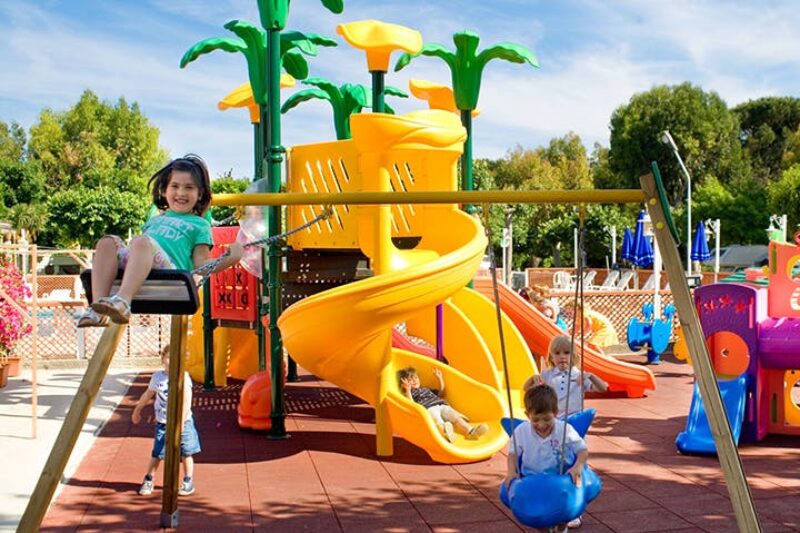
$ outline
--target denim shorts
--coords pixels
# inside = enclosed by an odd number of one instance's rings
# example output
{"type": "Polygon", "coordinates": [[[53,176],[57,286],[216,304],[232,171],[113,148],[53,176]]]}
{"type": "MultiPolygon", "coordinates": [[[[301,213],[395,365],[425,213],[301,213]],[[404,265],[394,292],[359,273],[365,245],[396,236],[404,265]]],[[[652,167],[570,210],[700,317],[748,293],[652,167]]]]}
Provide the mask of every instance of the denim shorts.
{"type": "MultiPolygon", "coordinates": [[[[201,452],[199,437],[194,424],[193,418],[189,418],[184,423],[181,435],[180,446],[180,451],[181,457],[187,457],[201,452]]],[[[162,423],[157,423],[155,429],[155,438],[151,456],[163,460],[165,457],[166,425],[162,423]]]]}

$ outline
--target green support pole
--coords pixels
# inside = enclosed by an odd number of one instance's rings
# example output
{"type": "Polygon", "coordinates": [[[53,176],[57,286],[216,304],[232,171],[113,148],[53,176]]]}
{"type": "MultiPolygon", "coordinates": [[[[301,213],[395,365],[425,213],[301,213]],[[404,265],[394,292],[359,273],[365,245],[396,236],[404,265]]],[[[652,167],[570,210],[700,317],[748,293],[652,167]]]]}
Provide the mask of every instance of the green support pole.
{"type": "MultiPolygon", "coordinates": [[[[281,245],[274,243],[269,245],[268,253],[269,259],[269,311],[271,388],[271,438],[286,438],[284,393],[283,384],[283,350],[280,332],[277,323],[281,310],[281,245]]],[[[281,192],[281,171],[284,149],[281,145],[280,102],[280,30],[269,29],[268,34],[268,97],[269,127],[266,132],[268,136],[268,164],[269,191],[273,193],[281,192]]],[[[269,210],[268,222],[269,236],[275,236],[279,233],[280,206],[271,206],[269,210]]]]}
{"type": "MultiPolygon", "coordinates": [[[[461,188],[465,191],[471,191],[474,189],[472,160],[472,110],[461,110],[461,121],[466,130],[467,134],[461,159],[461,171],[462,179],[461,188]]],[[[471,215],[477,211],[471,204],[466,204],[463,209],[471,215]]],[[[473,283],[471,280],[466,286],[473,289],[473,283]]],[[[489,246],[493,245],[489,242],[489,246]]]]}
{"type": "Polygon", "coordinates": [[[382,113],[385,111],[384,99],[385,83],[385,72],[381,71],[370,71],[372,78],[372,97],[373,107],[372,105],[373,112],[382,113]]]}
{"type": "MultiPolygon", "coordinates": [[[[260,372],[266,370],[266,360],[267,358],[265,336],[265,328],[262,319],[268,313],[265,302],[268,291],[266,277],[266,272],[264,266],[267,264],[265,255],[262,252],[262,274],[260,286],[257,296],[257,307],[256,328],[258,347],[258,367],[260,372]]],[[[265,164],[265,137],[264,132],[268,119],[265,106],[259,106],[260,118],[260,122],[254,125],[254,156],[255,160],[254,171],[254,182],[263,178],[263,168],[265,164]]]]}
{"type": "Polygon", "coordinates": [[[215,389],[214,363],[213,350],[213,335],[215,327],[211,318],[211,281],[210,278],[203,284],[203,332],[204,362],[204,391],[211,391],[215,389]]]}
{"type": "MultiPolygon", "coordinates": [[[[466,130],[467,134],[461,159],[461,169],[462,181],[461,186],[463,191],[470,191],[474,190],[472,162],[472,110],[461,110],[461,121],[466,130]]],[[[466,206],[467,211],[470,211],[471,206],[466,206]]]]}

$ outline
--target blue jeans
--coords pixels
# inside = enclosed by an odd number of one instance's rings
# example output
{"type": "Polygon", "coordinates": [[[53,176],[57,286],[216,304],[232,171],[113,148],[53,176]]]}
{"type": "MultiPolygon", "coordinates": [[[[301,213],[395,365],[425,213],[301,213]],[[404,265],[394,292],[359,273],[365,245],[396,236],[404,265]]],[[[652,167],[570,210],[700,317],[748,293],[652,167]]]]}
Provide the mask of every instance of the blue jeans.
{"type": "MultiPolygon", "coordinates": [[[[187,457],[199,453],[201,450],[199,436],[194,425],[193,418],[190,418],[184,422],[182,430],[180,442],[180,451],[181,457],[187,457]]],[[[158,459],[163,460],[165,456],[166,425],[162,423],[157,423],[155,429],[155,438],[151,456],[158,459]]]]}

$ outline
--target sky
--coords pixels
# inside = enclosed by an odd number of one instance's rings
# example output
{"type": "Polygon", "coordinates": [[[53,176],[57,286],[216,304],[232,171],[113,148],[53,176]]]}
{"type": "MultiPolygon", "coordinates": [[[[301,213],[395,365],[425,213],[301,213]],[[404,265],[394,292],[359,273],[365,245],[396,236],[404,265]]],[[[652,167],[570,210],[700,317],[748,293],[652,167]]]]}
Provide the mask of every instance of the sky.
{"type": "MultiPolygon", "coordinates": [[[[452,50],[452,33],[467,29],[481,36],[481,49],[503,41],[523,45],[536,55],[541,68],[495,60],[485,67],[479,103],[480,115],[474,122],[474,157],[499,158],[516,145],[532,149],[573,131],[579,135],[590,152],[594,143],[608,144],[610,114],[636,94],[662,84],[674,85],[687,81],[720,95],[731,107],[748,100],[768,96],[794,96],[800,80],[800,11],[794,1],[684,0],[662,1],[640,0],[490,0],[345,0],[344,14],[332,15],[316,0],[294,0],[287,28],[318,33],[337,39],[339,47],[321,49],[317,57],[310,59],[311,74],[337,83],[371,83],[363,52],[351,48],[336,33],[336,24],[372,18],[420,30],[425,42],[444,44],[452,50]]],[[[207,160],[213,177],[231,171],[238,177],[252,177],[252,129],[245,109],[218,111],[216,103],[233,88],[248,80],[244,56],[217,51],[179,69],[179,59],[196,42],[211,37],[234,36],[222,26],[233,18],[259,24],[256,0],[0,0],[0,121],[31,127],[45,108],[63,112],[74,105],[87,88],[112,104],[122,97],[135,103],[161,132],[160,143],[174,158],[193,151],[207,160]]],[[[289,146],[335,139],[330,105],[323,101],[309,101],[283,116],[283,144],[289,146]]],[[[439,58],[419,57],[399,73],[387,73],[386,83],[406,90],[411,77],[450,84],[449,70],[439,58]]],[[[400,114],[427,107],[423,101],[386,98],[400,114]]]]}

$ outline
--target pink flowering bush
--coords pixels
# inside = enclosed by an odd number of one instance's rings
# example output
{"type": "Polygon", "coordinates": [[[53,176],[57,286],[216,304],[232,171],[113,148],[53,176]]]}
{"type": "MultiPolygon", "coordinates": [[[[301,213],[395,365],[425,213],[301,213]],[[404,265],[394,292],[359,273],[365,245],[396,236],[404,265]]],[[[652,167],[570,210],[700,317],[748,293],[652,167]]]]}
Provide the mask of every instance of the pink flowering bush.
{"type": "Polygon", "coordinates": [[[0,288],[2,292],[0,296],[0,358],[8,356],[16,343],[31,332],[31,325],[25,323],[27,317],[23,316],[12,304],[7,301],[6,297],[13,299],[17,305],[24,307],[24,299],[31,297],[31,291],[25,283],[21,274],[14,263],[8,260],[0,259],[0,288]]]}

